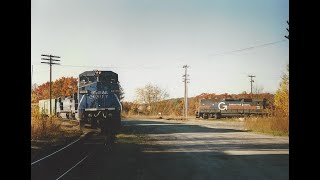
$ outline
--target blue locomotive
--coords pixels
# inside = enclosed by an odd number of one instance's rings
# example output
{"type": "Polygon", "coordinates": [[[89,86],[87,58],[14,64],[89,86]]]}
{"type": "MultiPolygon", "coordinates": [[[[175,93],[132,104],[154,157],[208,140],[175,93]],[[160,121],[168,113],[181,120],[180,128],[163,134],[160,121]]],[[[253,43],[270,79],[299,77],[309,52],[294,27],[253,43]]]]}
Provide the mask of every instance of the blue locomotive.
{"type": "MultiPolygon", "coordinates": [[[[76,119],[80,121],[80,125],[86,124],[90,124],[96,128],[100,121],[105,120],[110,120],[115,122],[117,127],[119,128],[121,124],[121,115],[122,106],[120,102],[120,90],[118,78],[118,74],[111,71],[97,71],[85,71],[79,75],[78,84],[78,92],[70,96],[66,97],[61,97],[51,100],[52,105],[52,114],[58,117],[68,119],[76,119]]],[[[50,99],[39,100],[39,107],[40,113],[44,116],[49,116],[50,112],[50,99]]]]}
{"type": "Polygon", "coordinates": [[[118,78],[118,74],[111,71],[87,71],[79,74],[78,87],[78,117],[81,123],[88,123],[95,127],[102,121],[107,119],[116,123],[116,127],[120,128],[121,122],[121,114],[122,106],[120,102],[120,91],[118,78]]]}

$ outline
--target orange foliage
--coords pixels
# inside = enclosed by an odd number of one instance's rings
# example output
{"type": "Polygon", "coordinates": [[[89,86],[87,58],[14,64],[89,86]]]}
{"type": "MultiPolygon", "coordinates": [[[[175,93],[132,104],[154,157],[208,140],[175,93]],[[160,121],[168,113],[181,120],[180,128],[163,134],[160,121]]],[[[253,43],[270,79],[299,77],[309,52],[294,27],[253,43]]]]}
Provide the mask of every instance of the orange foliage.
{"type": "MultiPolygon", "coordinates": [[[[52,83],[52,98],[55,98],[63,96],[69,96],[77,92],[77,78],[69,77],[63,77],[59,79],[58,79],[53,82],[52,83]]],[[[40,100],[43,99],[48,99],[50,96],[49,89],[49,82],[47,82],[39,86],[32,91],[32,103],[36,103],[40,100]]]]}

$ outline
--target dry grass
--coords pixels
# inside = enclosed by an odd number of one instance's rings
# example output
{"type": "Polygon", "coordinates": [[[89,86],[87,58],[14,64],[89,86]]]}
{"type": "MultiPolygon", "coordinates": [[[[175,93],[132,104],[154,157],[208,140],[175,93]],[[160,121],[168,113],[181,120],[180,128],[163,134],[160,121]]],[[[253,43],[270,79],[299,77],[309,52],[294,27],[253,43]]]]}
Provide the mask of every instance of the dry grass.
{"type": "Polygon", "coordinates": [[[139,127],[136,127],[132,126],[133,127],[122,126],[118,134],[117,135],[117,141],[118,143],[135,144],[147,144],[149,137],[147,136],[145,131],[139,127]]]}
{"type": "Polygon", "coordinates": [[[42,118],[39,112],[39,110],[37,106],[33,106],[31,110],[31,140],[46,139],[51,139],[53,140],[62,136],[67,136],[77,134],[81,134],[80,130],[77,130],[71,127],[72,128],[66,128],[66,127],[62,125],[62,121],[60,119],[53,117],[52,119],[48,118],[42,118]]]}
{"type": "Polygon", "coordinates": [[[245,121],[245,126],[247,130],[250,130],[256,132],[260,132],[265,133],[282,136],[288,136],[289,134],[289,117],[283,116],[273,116],[271,117],[255,117],[247,118],[245,121]]]}

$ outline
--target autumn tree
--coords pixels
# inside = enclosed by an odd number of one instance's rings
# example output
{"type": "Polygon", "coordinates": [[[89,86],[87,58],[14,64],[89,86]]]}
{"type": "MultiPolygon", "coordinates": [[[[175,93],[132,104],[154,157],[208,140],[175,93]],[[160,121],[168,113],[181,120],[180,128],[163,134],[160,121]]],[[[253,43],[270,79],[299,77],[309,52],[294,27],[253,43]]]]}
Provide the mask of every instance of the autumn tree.
{"type": "Polygon", "coordinates": [[[288,63],[286,73],[283,74],[279,89],[277,91],[274,98],[274,104],[276,108],[276,111],[277,115],[282,115],[288,117],[289,117],[289,65],[288,63]]]}
{"type": "Polygon", "coordinates": [[[141,104],[146,104],[148,109],[149,113],[154,115],[158,110],[159,112],[158,103],[158,102],[162,101],[169,97],[169,94],[165,91],[167,90],[163,89],[156,85],[153,85],[149,83],[145,87],[139,88],[136,89],[137,102],[141,104]]]}
{"type": "Polygon", "coordinates": [[[52,88],[53,97],[69,96],[72,95],[77,92],[77,78],[69,77],[62,77],[54,82],[52,88]]]}
{"type": "Polygon", "coordinates": [[[32,90],[32,94],[31,97],[32,103],[35,103],[42,99],[46,99],[49,98],[49,82],[45,82],[47,83],[44,83],[40,85],[36,88],[32,90]]]}
{"type": "MultiPolygon", "coordinates": [[[[63,96],[68,96],[72,95],[77,92],[77,78],[69,77],[63,77],[61,78],[56,80],[52,82],[52,98],[55,98],[63,96]]],[[[32,92],[31,99],[32,103],[36,103],[40,100],[42,99],[46,99],[50,98],[50,85],[49,81],[38,86],[32,90],[32,92]]]]}

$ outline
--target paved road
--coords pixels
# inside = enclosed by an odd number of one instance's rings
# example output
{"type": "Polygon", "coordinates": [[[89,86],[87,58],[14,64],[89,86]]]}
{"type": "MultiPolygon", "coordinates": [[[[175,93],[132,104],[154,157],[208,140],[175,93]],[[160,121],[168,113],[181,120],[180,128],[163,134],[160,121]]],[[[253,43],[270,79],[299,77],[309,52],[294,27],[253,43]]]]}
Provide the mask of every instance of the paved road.
{"type": "MultiPolygon", "coordinates": [[[[192,121],[188,122],[161,120],[129,120],[123,122],[123,129],[122,133],[129,137],[136,137],[130,135],[137,135],[140,137],[148,137],[146,141],[142,144],[131,140],[119,142],[115,144],[112,152],[107,152],[103,149],[102,138],[98,133],[94,133],[79,145],[77,145],[79,157],[77,161],[73,160],[73,163],[82,160],[84,156],[88,156],[84,160],[62,177],[62,179],[175,179],[233,179],[282,179],[289,179],[289,139],[284,137],[276,137],[245,132],[242,127],[242,122],[204,121],[192,121]]],[[[57,176],[59,173],[52,173],[57,176]]]]}

